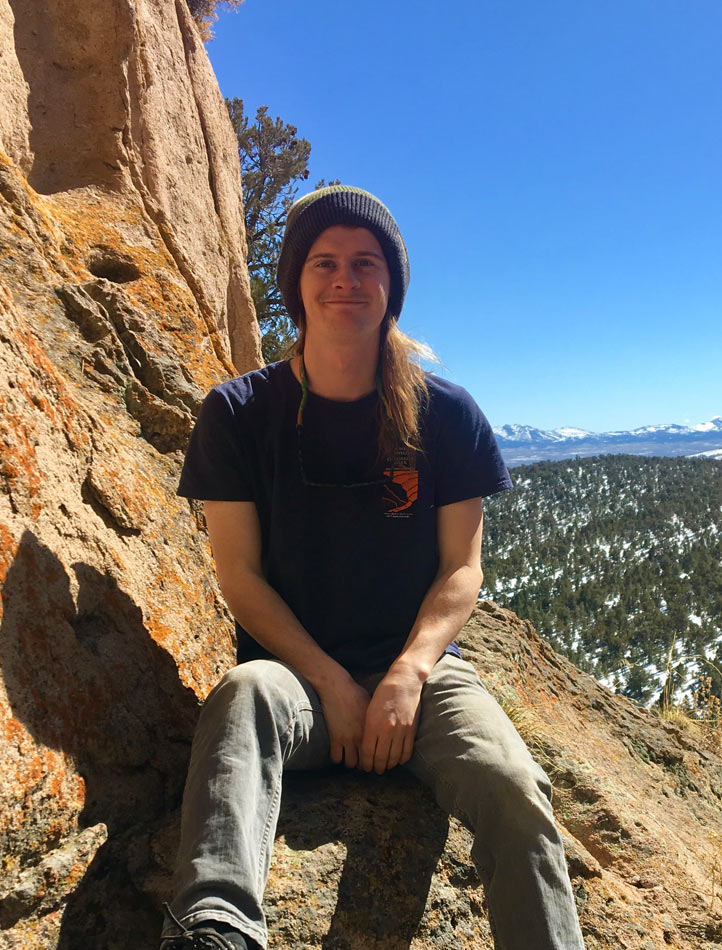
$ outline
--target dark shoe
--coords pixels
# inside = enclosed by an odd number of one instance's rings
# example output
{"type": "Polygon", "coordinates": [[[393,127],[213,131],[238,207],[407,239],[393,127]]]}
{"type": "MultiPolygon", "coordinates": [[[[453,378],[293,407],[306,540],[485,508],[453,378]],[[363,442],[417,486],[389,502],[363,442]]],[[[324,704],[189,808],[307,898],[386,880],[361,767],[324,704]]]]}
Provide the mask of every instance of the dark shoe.
{"type": "Polygon", "coordinates": [[[223,923],[211,920],[201,922],[188,929],[175,917],[169,907],[165,905],[166,912],[180,932],[174,935],[161,938],[160,950],[249,950],[249,946],[241,932],[223,923]]]}

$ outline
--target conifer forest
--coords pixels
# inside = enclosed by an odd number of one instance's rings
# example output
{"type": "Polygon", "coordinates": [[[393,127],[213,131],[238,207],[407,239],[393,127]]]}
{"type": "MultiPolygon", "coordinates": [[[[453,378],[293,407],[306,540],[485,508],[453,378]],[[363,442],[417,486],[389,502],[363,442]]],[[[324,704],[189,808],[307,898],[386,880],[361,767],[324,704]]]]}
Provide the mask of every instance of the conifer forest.
{"type": "Polygon", "coordinates": [[[484,584],[481,594],[531,621],[558,651],[614,689],[644,704],[662,703],[663,692],[676,703],[693,707],[701,677],[711,677],[713,693],[720,695],[722,684],[722,463],[716,459],[609,456],[532,464],[511,469],[516,488],[487,500],[485,511],[484,584]]]}

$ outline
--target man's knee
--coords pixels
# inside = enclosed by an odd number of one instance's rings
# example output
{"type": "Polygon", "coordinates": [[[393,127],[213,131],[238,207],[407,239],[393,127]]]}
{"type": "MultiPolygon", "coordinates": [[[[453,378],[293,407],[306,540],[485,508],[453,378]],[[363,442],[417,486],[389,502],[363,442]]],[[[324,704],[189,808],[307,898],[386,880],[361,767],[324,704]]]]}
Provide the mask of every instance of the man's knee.
{"type": "Polygon", "coordinates": [[[267,695],[282,688],[291,680],[296,678],[289,667],[279,661],[270,659],[255,659],[240,664],[227,671],[217,685],[213,692],[225,690],[231,693],[239,692],[254,695],[258,693],[267,695]]]}
{"type": "Polygon", "coordinates": [[[472,831],[515,828],[520,834],[537,833],[541,827],[553,822],[551,803],[552,787],[548,778],[523,745],[512,750],[507,747],[504,755],[473,754],[473,742],[463,756],[447,762],[446,767],[438,770],[432,783],[436,786],[437,799],[445,809],[457,815],[472,831]]]}
{"type": "Polygon", "coordinates": [[[247,722],[252,721],[260,716],[273,719],[279,716],[287,717],[289,707],[294,703],[294,694],[302,690],[299,679],[291,669],[278,661],[261,659],[248,661],[229,670],[208,696],[200,719],[224,719],[231,715],[247,722]]]}
{"type": "Polygon", "coordinates": [[[527,808],[535,809],[540,808],[545,812],[550,811],[552,788],[550,781],[542,769],[529,754],[525,758],[519,757],[506,765],[497,781],[497,799],[512,811],[527,808]]]}

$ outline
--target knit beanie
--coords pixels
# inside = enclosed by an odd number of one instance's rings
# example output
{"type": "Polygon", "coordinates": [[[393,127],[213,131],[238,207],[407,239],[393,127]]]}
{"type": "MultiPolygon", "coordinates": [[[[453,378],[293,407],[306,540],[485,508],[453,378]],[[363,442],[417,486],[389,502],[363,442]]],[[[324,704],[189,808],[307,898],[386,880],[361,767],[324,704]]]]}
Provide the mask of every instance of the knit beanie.
{"type": "Polygon", "coordinates": [[[372,194],[354,187],[342,185],[333,185],[315,191],[297,200],[289,211],[277,269],[277,281],[289,316],[297,325],[302,306],[298,286],[303,266],[312,245],[322,232],[331,226],[342,225],[367,228],[377,238],[384,254],[390,274],[389,313],[396,317],[400,315],[409,280],[409,268],[407,251],[396,222],[384,204],[372,194]]]}

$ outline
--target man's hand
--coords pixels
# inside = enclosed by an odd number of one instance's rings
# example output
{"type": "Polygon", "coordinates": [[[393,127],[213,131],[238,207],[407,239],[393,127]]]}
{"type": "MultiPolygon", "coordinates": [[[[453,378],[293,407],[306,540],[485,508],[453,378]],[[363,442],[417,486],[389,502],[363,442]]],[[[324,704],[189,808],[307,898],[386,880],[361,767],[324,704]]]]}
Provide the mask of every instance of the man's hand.
{"type": "Polygon", "coordinates": [[[330,758],[336,764],[342,763],[349,768],[355,768],[358,764],[366,714],[370,699],[369,693],[359,685],[344,671],[343,675],[334,678],[323,687],[317,689],[321,702],[330,742],[330,758]]]}
{"type": "Polygon", "coordinates": [[[396,668],[392,666],[377,687],[369,704],[366,713],[359,767],[367,772],[373,770],[379,774],[409,760],[411,756],[419,715],[422,680],[414,670],[407,668],[396,668]]]}

